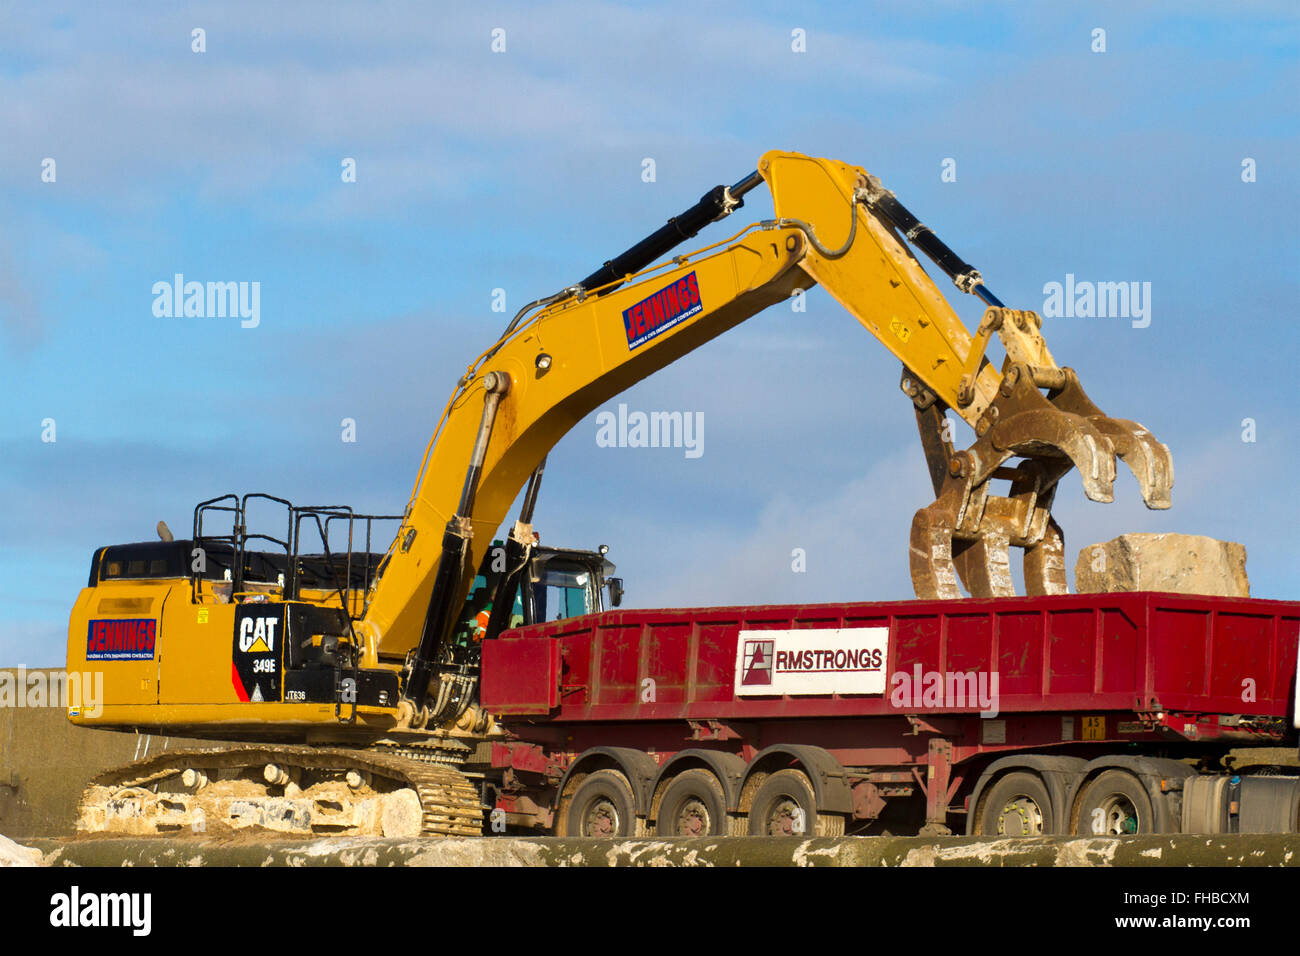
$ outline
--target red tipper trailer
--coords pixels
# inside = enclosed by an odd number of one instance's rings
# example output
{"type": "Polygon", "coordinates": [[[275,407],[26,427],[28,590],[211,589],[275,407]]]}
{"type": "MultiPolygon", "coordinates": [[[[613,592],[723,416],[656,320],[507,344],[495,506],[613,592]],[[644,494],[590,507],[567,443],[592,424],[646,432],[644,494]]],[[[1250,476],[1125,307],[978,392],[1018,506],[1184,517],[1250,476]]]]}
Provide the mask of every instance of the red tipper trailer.
{"type": "Polygon", "coordinates": [[[1001,599],[613,611],[506,632],[482,648],[482,703],[500,718],[509,739],[492,746],[492,764],[499,778],[494,824],[539,827],[564,835],[889,832],[1060,833],[1296,831],[1300,786],[1294,766],[1242,765],[1241,747],[1292,747],[1300,603],[1144,592],[1001,599]]]}

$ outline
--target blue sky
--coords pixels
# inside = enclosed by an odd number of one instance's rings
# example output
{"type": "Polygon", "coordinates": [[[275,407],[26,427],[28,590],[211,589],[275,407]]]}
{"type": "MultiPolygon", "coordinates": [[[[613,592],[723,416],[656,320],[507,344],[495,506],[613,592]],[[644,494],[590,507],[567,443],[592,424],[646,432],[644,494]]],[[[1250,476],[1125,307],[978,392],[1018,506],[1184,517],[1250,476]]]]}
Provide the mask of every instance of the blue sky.
{"type": "MultiPolygon", "coordinates": [[[[1068,552],[1125,531],[1184,531],[1244,542],[1256,596],[1297,599],[1295,460],[1300,183],[1297,129],[1299,20],[1291,3],[1033,5],[762,3],[601,4],[562,2],[507,5],[156,4],[0,7],[0,446],[0,664],[61,663],[68,615],[96,545],[151,538],[158,518],[187,535],[195,501],[229,491],[269,491],[300,502],[341,501],[372,511],[401,510],[434,421],[464,364],[496,336],[506,317],[491,310],[493,288],[505,289],[509,310],[579,279],[718,184],[737,181],[772,147],[863,164],[982,273],[1007,304],[1041,310],[1048,281],[1150,281],[1152,324],[1142,330],[1119,318],[1055,318],[1043,328],[1050,346],[1109,414],[1140,420],[1172,448],[1178,476],[1170,512],[1146,512],[1126,474],[1111,506],[1088,503],[1072,476],[1057,497],[1068,552]],[[180,272],[192,280],[260,282],[262,322],[154,317],[152,284],[180,272]],[[341,419],[356,419],[357,442],[340,441],[341,419]],[[357,182],[341,182],[342,158],[356,159],[357,182]],[[191,52],[193,28],[206,30],[206,53],[191,52]],[[506,52],[491,52],[492,29],[505,29],[506,52]],[[41,182],[44,158],[56,160],[56,182],[41,182]],[[1094,28],[1106,30],[1106,53],[1092,52],[1094,28]],[[792,30],[806,31],[806,53],[791,50],[792,30]],[[1256,442],[1242,442],[1242,419],[1255,420],[1256,442]],[[946,158],[956,160],[956,182],[940,181],[946,158]],[[44,419],[55,419],[57,441],[41,441],[44,419]],[[656,181],[641,181],[645,157],[656,160],[656,181]],[[1243,159],[1255,160],[1256,182],[1242,182],[1243,159]]],[[[895,361],[820,289],[801,314],[778,305],[622,395],[631,409],[703,412],[705,450],[598,448],[593,414],[552,453],[537,519],[546,543],[609,544],[634,606],[909,598],[905,544],[912,513],[932,498],[895,361]],[[807,573],[791,572],[793,548],[806,549],[807,573]]],[[[701,242],[769,211],[765,194],[701,242]]],[[[950,298],[971,324],[982,310],[953,290],[950,298]]]]}

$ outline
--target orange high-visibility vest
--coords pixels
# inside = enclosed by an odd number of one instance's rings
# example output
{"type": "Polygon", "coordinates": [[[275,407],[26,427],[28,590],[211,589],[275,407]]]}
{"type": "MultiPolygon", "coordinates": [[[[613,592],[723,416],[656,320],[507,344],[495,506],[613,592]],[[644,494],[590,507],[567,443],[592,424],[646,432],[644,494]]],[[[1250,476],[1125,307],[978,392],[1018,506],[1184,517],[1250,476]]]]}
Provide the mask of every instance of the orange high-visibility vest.
{"type": "Polygon", "coordinates": [[[491,613],[490,605],[477,613],[475,618],[476,624],[476,629],[473,635],[473,641],[478,642],[483,640],[485,636],[491,613]]]}

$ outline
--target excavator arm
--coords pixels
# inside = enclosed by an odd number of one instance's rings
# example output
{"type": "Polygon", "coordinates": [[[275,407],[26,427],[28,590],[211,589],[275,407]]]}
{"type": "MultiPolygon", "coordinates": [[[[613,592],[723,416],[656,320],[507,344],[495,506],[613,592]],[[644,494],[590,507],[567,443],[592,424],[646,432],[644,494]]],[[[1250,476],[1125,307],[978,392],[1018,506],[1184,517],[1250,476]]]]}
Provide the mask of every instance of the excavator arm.
{"type": "MultiPolygon", "coordinates": [[[[608,399],[774,303],[819,283],[903,364],[902,387],[913,403],[937,499],[914,518],[909,561],[917,597],[960,598],[959,580],[973,596],[1012,594],[1009,547],[1024,548],[1026,588],[1031,594],[1066,591],[1062,534],[1049,513],[1058,480],[1078,468],[1088,498],[1111,501],[1116,455],[1133,467],[1148,507],[1166,508],[1173,474],[1168,450],[1138,424],[1106,417],[1085,395],[1072,370],[1057,366],[1043,341],[1037,314],[1004,308],[971,269],[861,167],[776,150],[762,156],[757,171],[731,187],[717,187],[694,206],[578,284],[522,309],[499,340],[473,362],[451,396],[427,451],[405,516],[359,630],[370,656],[409,662],[404,697],[420,709],[470,582],[514,498],[563,435],[608,399]],[[771,189],[777,218],[748,226],[720,243],[652,265],[671,248],[743,205],[743,195],[764,181],[771,189]],[[990,307],[972,336],[908,247],[909,241],[966,292],[977,295],[990,307]],[[978,438],[970,448],[956,453],[944,424],[949,408],[973,427],[978,438]],[[1007,358],[999,372],[984,355],[995,333],[1007,358]],[[1007,495],[990,493],[995,478],[1011,482],[1007,495]]],[[[509,537],[516,558],[532,543],[527,514],[509,537]]]]}

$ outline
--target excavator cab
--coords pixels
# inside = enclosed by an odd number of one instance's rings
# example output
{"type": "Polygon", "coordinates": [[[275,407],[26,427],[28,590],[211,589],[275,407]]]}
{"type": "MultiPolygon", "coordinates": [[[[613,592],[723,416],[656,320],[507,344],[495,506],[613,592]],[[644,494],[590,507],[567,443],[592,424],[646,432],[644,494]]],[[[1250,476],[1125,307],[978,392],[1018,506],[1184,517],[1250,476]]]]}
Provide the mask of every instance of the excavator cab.
{"type": "Polygon", "coordinates": [[[622,580],[610,576],[616,567],[605,558],[603,550],[599,552],[538,548],[531,576],[531,622],[554,621],[602,611],[606,608],[605,591],[609,593],[609,606],[618,606],[622,598],[622,580]]]}
{"type": "Polygon", "coordinates": [[[448,662],[477,664],[482,640],[496,638],[503,630],[548,621],[556,621],[599,612],[622,603],[623,579],[611,577],[616,566],[604,556],[608,549],[602,545],[599,551],[534,546],[527,558],[525,572],[514,576],[512,581],[505,581],[506,572],[501,568],[505,545],[499,540],[494,542],[472,582],[470,593],[460,615],[448,662]],[[508,608],[508,616],[497,616],[500,625],[493,627],[493,613],[498,600],[508,608]]]}

